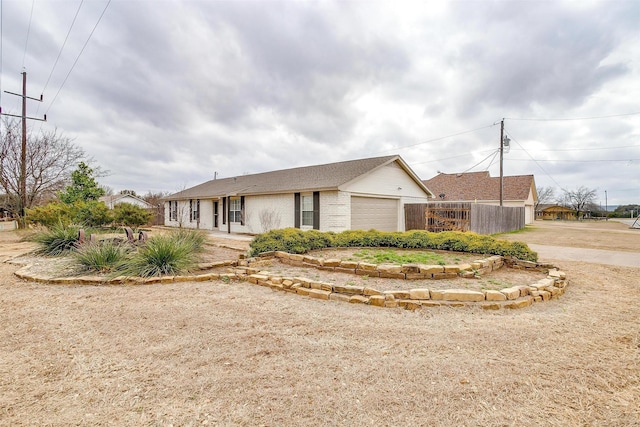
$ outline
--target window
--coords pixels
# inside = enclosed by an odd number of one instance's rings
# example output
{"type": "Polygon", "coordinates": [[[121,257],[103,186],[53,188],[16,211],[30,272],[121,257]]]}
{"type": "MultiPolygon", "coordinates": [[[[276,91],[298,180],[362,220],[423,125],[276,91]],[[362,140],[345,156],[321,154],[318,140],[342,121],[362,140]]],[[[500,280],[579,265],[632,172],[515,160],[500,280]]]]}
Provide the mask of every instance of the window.
{"type": "Polygon", "coordinates": [[[229,220],[230,222],[241,223],[242,221],[242,213],[241,198],[232,198],[230,201],[230,206],[229,211],[230,209],[229,220]]]}
{"type": "Polygon", "coordinates": [[[301,195],[301,226],[313,226],[313,199],[312,195],[301,195]]]}
{"type": "Polygon", "coordinates": [[[170,220],[177,221],[177,201],[169,201],[169,210],[170,220]]]}
{"type": "Polygon", "coordinates": [[[200,210],[199,212],[200,205],[200,201],[199,199],[193,200],[195,199],[190,199],[189,204],[190,202],[190,221],[199,221],[200,217],[200,210]]]}

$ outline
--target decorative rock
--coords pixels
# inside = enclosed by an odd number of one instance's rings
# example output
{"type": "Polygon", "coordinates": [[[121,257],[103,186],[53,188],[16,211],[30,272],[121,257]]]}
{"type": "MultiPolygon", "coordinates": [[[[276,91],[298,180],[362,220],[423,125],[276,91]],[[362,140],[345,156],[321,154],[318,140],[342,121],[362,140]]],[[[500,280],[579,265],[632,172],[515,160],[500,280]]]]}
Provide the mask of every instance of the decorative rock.
{"type": "Polygon", "coordinates": [[[367,270],[374,271],[376,270],[378,266],[375,264],[360,262],[359,264],[358,262],[357,269],[360,270],[367,270]]]}
{"type": "Polygon", "coordinates": [[[421,306],[424,307],[438,307],[442,305],[440,302],[430,301],[421,301],[421,306]]]}
{"type": "Polygon", "coordinates": [[[369,304],[374,306],[383,307],[385,306],[385,300],[384,296],[380,295],[374,295],[369,298],[369,304]]]}
{"type": "Polygon", "coordinates": [[[529,296],[528,296],[518,300],[509,302],[504,305],[505,308],[516,309],[527,307],[531,305],[533,301],[533,297],[529,296]]]}
{"type": "Polygon", "coordinates": [[[364,292],[364,287],[360,286],[344,285],[335,285],[334,288],[334,292],[338,293],[349,294],[363,294],[364,292]]]}
{"type": "Polygon", "coordinates": [[[411,274],[420,273],[420,266],[417,264],[404,264],[403,266],[402,264],[402,268],[401,272],[407,274],[411,274]]]}
{"type": "Polygon", "coordinates": [[[434,273],[432,276],[433,279],[436,280],[453,279],[457,277],[458,277],[457,273],[451,272],[445,272],[441,273],[434,273]]]}
{"type": "Polygon", "coordinates": [[[318,289],[309,289],[308,292],[308,296],[312,298],[320,299],[325,300],[329,300],[329,296],[331,292],[318,289]]]}
{"type": "Polygon", "coordinates": [[[388,291],[384,293],[386,294],[393,295],[394,299],[398,300],[403,299],[410,299],[410,293],[407,291],[388,291]]]}
{"type": "Polygon", "coordinates": [[[433,288],[430,292],[431,300],[444,300],[444,290],[433,290],[433,288]]]}
{"type": "Polygon", "coordinates": [[[355,270],[358,266],[358,262],[352,261],[341,261],[340,263],[340,267],[342,268],[351,269],[355,270]]]}
{"type": "MultiPolygon", "coordinates": [[[[505,294],[499,291],[493,290],[486,290],[485,293],[485,299],[488,301],[503,301],[507,300],[507,298],[505,294]]],[[[484,305],[483,308],[485,308],[484,305]]]]}
{"type": "Polygon", "coordinates": [[[429,300],[430,298],[430,293],[429,289],[413,289],[409,290],[409,298],[412,300],[429,300]]]}
{"type": "Polygon", "coordinates": [[[488,303],[484,304],[481,304],[482,309],[489,310],[499,310],[501,307],[502,306],[498,303],[488,303]]]}
{"type": "Polygon", "coordinates": [[[419,268],[420,273],[429,274],[439,273],[443,273],[444,271],[444,267],[439,265],[420,265],[420,270],[419,268]]]}
{"type": "Polygon", "coordinates": [[[506,297],[506,299],[510,300],[514,300],[520,297],[520,290],[519,288],[515,288],[511,287],[513,288],[506,288],[501,290],[500,292],[502,292],[506,297]]]}
{"type": "Polygon", "coordinates": [[[337,267],[341,265],[341,260],[337,259],[326,259],[324,262],[324,266],[329,267],[337,267]]]}
{"type": "Polygon", "coordinates": [[[365,287],[363,291],[363,293],[365,296],[382,295],[382,292],[377,290],[373,288],[365,287]]]}
{"type": "Polygon", "coordinates": [[[483,293],[478,291],[465,290],[461,289],[447,289],[449,290],[444,290],[443,299],[449,301],[484,301],[485,297],[483,293]]]}
{"type": "Polygon", "coordinates": [[[361,295],[352,295],[349,300],[350,303],[358,304],[358,303],[362,304],[366,304],[368,301],[370,299],[361,295]]]}
{"type": "Polygon", "coordinates": [[[445,265],[444,268],[444,273],[454,273],[457,275],[461,270],[459,266],[457,265],[445,265]]]}

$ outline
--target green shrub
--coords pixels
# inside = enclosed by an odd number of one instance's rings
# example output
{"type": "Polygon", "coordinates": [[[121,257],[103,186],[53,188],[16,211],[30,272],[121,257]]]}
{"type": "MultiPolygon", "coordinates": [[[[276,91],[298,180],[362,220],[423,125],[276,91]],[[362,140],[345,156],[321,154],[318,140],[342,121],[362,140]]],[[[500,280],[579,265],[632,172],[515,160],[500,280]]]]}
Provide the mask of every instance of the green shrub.
{"type": "Polygon", "coordinates": [[[60,225],[60,224],[67,225],[74,223],[86,226],[97,227],[110,223],[112,220],[110,212],[106,205],[102,202],[94,201],[77,201],[70,204],[58,202],[51,202],[46,205],[27,210],[27,219],[30,223],[39,224],[49,227],[60,225]]]}
{"type": "Polygon", "coordinates": [[[199,254],[203,251],[204,235],[194,231],[187,230],[154,237],[148,240],[134,252],[121,272],[125,275],[145,277],[180,274],[191,271],[199,260],[199,254]]]}
{"type": "Polygon", "coordinates": [[[45,205],[36,207],[31,209],[27,209],[26,215],[26,219],[29,223],[42,225],[46,227],[53,227],[59,225],[67,225],[73,222],[73,213],[70,206],[59,202],[52,202],[45,205]]]}
{"type": "Polygon", "coordinates": [[[475,233],[451,231],[436,233],[431,233],[426,231],[414,230],[407,232],[382,232],[374,230],[350,230],[339,233],[322,233],[315,230],[305,231],[293,228],[272,231],[256,236],[250,245],[252,256],[271,251],[283,251],[291,253],[305,253],[312,250],[330,247],[388,247],[441,250],[483,254],[504,255],[510,255],[522,260],[537,261],[537,253],[531,251],[525,243],[498,240],[491,236],[479,235],[475,233]]]}
{"type": "Polygon", "coordinates": [[[110,239],[108,240],[93,242],[89,242],[79,246],[73,255],[74,259],[80,266],[82,270],[103,273],[107,273],[115,271],[123,266],[126,260],[128,255],[132,251],[132,246],[128,244],[118,242],[110,239]]]}
{"type": "Polygon", "coordinates": [[[114,224],[121,226],[139,227],[147,224],[150,222],[153,215],[150,211],[139,206],[128,203],[120,203],[115,206],[112,213],[114,224]]]}
{"type": "Polygon", "coordinates": [[[76,249],[79,235],[80,226],[76,225],[68,225],[61,223],[59,224],[48,228],[45,230],[34,234],[31,239],[38,244],[39,247],[36,251],[36,253],[48,256],[55,256],[64,254],[76,249]]]}

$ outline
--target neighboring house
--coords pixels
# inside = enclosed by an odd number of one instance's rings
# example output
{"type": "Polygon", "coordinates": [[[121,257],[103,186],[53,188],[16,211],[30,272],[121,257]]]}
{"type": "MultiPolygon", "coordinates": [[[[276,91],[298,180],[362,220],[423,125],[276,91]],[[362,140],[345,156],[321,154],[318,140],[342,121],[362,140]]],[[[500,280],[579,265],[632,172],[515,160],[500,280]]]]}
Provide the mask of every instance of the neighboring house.
{"type": "Polygon", "coordinates": [[[291,227],[338,232],[351,229],[377,229],[383,231],[404,231],[404,203],[425,203],[432,194],[400,156],[393,155],[275,171],[222,179],[215,179],[165,197],[165,225],[242,233],[259,233],[274,229],[291,227]]]}
{"type": "Polygon", "coordinates": [[[558,205],[548,204],[544,204],[538,205],[536,212],[536,219],[547,220],[576,220],[576,211],[570,208],[558,205]]]}
{"type": "MultiPolygon", "coordinates": [[[[450,174],[441,173],[431,179],[422,181],[435,195],[435,201],[452,202],[470,202],[494,205],[500,205],[500,177],[491,177],[488,171],[479,172],[450,174]]],[[[535,205],[537,201],[537,194],[533,175],[521,175],[517,176],[503,176],[503,206],[510,207],[525,207],[525,224],[532,224],[535,219],[535,205]]]]}
{"type": "Polygon", "coordinates": [[[149,209],[153,208],[153,206],[141,198],[130,194],[116,194],[118,195],[106,196],[100,197],[99,200],[105,203],[109,209],[113,209],[117,204],[126,203],[138,206],[145,209],[149,209]]]}

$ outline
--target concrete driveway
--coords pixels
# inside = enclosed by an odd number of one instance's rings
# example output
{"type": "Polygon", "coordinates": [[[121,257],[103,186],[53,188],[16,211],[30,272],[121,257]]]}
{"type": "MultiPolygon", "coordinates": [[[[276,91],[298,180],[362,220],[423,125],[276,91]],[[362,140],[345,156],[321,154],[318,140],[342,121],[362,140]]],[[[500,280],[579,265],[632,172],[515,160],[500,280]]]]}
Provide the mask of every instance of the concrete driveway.
{"type": "Polygon", "coordinates": [[[640,268],[640,253],[636,252],[611,251],[607,250],[592,249],[569,247],[556,246],[533,244],[527,244],[531,249],[537,252],[541,261],[552,260],[561,260],[578,261],[619,266],[640,268]]]}

